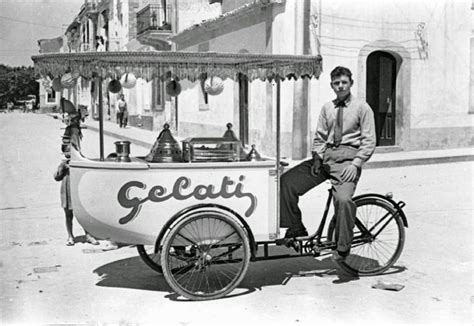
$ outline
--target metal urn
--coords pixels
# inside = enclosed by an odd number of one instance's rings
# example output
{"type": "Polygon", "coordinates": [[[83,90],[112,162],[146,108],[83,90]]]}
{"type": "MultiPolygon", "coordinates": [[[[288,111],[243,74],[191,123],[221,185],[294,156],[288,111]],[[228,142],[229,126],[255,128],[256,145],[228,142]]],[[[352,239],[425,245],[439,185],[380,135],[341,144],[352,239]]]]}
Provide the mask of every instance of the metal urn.
{"type": "Polygon", "coordinates": [[[172,162],[182,162],[182,152],[178,142],[174,138],[171,133],[169,129],[169,124],[166,123],[163,130],[161,131],[154,144],[149,154],[145,158],[146,161],[151,162],[169,163],[172,162]]]}
{"type": "MultiPolygon", "coordinates": [[[[239,161],[243,161],[247,160],[247,155],[244,148],[232,129],[233,126],[231,122],[226,124],[227,129],[222,137],[233,141],[239,141],[239,143],[237,150],[239,154],[239,161]]],[[[224,145],[231,148],[232,150],[232,146],[228,145],[224,145]]]]}
{"type": "Polygon", "coordinates": [[[121,162],[131,162],[131,160],[129,156],[130,152],[130,141],[117,141],[114,143],[116,147],[116,155],[117,153],[116,161],[121,162]]]}

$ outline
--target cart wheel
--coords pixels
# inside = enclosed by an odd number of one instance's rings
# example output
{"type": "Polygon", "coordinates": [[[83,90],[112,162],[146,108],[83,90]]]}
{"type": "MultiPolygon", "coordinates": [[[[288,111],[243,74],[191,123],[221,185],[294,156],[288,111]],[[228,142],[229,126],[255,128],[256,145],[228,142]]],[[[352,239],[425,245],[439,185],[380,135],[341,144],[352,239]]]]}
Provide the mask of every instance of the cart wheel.
{"type": "Polygon", "coordinates": [[[165,239],[162,248],[161,263],[164,275],[170,286],[179,294],[191,300],[208,300],[220,298],[231,292],[242,280],[248,268],[250,257],[250,248],[247,234],[243,227],[235,221],[233,217],[218,211],[198,211],[192,213],[181,220],[170,230],[165,239]]]}
{"type": "MultiPolygon", "coordinates": [[[[354,236],[350,254],[340,266],[344,270],[352,275],[363,276],[367,276],[380,274],[389,269],[398,259],[403,249],[405,238],[405,234],[403,222],[396,209],[388,202],[375,198],[361,198],[356,201],[357,210],[354,231],[354,236]]],[[[335,241],[335,217],[333,217],[328,228],[328,239],[335,241]]]]}
{"type": "Polygon", "coordinates": [[[142,259],[148,266],[154,270],[159,273],[163,273],[162,268],[160,264],[160,253],[159,249],[155,246],[147,245],[146,246],[142,245],[137,245],[137,250],[139,254],[142,259]]]}

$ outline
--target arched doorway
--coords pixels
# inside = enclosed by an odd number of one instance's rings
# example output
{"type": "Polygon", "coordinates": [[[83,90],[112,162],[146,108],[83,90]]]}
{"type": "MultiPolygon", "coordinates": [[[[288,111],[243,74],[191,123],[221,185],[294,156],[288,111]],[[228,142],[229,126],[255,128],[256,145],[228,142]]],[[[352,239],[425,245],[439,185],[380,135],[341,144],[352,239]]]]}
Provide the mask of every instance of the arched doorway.
{"type": "Polygon", "coordinates": [[[377,146],[391,146],[395,145],[396,130],[395,126],[396,114],[395,107],[396,109],[396,82],[397,68],[396,59],[389,53],[382,51],[374,51],[367,57],[366,94],[366,102],[370,105],[374,112],[376,132],[377,146]]]}

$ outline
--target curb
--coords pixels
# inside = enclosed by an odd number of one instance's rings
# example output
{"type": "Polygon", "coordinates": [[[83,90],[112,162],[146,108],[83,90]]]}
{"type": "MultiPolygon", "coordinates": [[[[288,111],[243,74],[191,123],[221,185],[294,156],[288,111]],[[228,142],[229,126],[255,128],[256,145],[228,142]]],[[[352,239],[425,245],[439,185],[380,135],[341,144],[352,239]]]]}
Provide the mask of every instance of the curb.
{"type": "MultiPolygon", "coordinates": [[[[103,134],[109,136],[117,138],[120,138],[124,140],[129,141],[134,144],[147,148],[149,148],[154,145],[153,144],[132,138],[106,130],[103,130],[103,134]]],[[[94,131],[99,132],[99,128],[97,128],[93,126],[87,125],[87,129],[94,131]]]]}
{"type": "Polygon", "coordinates": [[[445,163],[452,163],[459,162],[474,161],[474,155],[459,155],[457,156],[434,157],[424,158],[418,158],[401,160],[381,161],[368,162],[364,165],[363,169],[369,169],[388,168],[409,166],[420,165],[440,164],[445,163]]]}
{"type": "MultiPolygon", "coordinates": [[[[370,161],[364,164],[364,169],[374,169],[389,168],[409,166],[438,164],[449,163],[461,162],[474,161],[474,154],[467,155],[445,156],[434,157],[416,158],[403,159],[399,160],[375,161],[370,161]]],[[[147,148],[151,148],[154,144],[132,138],[119,134],[110,131],[104,130],[103,133],[108,136],[119,138],[129,141],[134,144],[147,148]]],[[[87,129],[99,132],[99,128],[93,126],[87,125],[87,129]]]]}

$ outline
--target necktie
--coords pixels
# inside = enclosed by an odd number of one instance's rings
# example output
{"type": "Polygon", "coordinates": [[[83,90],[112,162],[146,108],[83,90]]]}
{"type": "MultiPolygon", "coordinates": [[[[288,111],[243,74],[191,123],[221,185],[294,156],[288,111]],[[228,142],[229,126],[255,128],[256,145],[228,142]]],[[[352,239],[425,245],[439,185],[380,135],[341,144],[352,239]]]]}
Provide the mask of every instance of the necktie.
{"type": "Polygon", "coordinates": [[[343,117],[343,108],[345,107],[345,103],[344,101],[340,101],[336,104],[336,108],[338,108],[337,117],[336,117],[334,133],[334,146],[339,146],[342,140],[343,117]]]}

